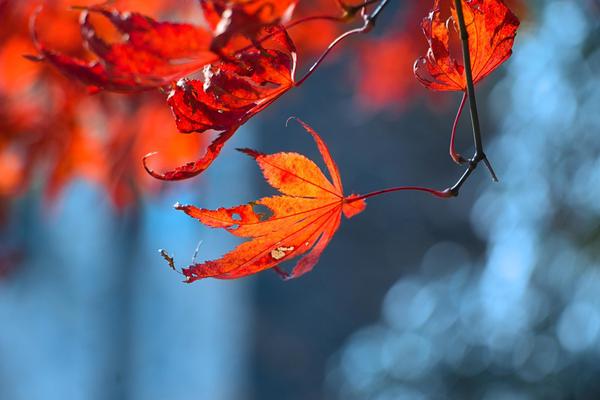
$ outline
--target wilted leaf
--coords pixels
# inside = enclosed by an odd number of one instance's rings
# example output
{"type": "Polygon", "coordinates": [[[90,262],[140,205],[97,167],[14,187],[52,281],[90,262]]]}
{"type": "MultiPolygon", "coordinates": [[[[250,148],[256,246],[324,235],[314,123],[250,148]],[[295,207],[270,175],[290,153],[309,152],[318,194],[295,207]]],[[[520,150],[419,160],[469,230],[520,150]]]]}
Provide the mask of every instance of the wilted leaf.
{"type": "Polygon", "coordinates": [[[195,161],[189,162],[183,165],[162,173],[154,171],[148,164],[148,160],[158,153],[154,152],[143,156],[143,165],[147,172],[152,176],[157,179],[169,181],[185,180],[195,176],[206,170],[211,165],[215,158],[219,155],[222,148],[228,140],[237,131],[237,126],[227,131],[220,133],[207,147],[202,157],[195,161]]]}
{"type": "Polygon", "coordinates": [[[220,132],[219,136],[208,148],[204,156],[198,161],[189,163],[172,171],[158,173],[149,168],[145,159],[146,169],[156,178],[166,180],[177,180],[190,178],[204,171],[218,155],[224,144],[242,124],[269,105],[294,86],[294,75],[296,64],[296,49],[283,27],[268,27],[263,30],[263,37],[269,37],[259,44],[251,45],[240,51],[232,59],[226,58],[205,67],[203,73],[203,80],[180,80],[169,95],[168,102],[175,116],[178,129],[182,132],[205,132],[210,130],[220,132]]]}

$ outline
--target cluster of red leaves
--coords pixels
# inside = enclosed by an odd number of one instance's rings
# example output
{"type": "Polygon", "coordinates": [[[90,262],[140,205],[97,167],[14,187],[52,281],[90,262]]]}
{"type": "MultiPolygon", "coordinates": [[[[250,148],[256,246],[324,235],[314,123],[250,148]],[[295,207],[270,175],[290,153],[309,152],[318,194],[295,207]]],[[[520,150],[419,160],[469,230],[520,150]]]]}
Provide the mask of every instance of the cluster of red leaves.
{"type": "MultiPolygon", "coordinates": [[[[199,0],[207,26],[156,21],[141,14],[129,12],[119,12],[107,6],[91,6],[83,9],[81,16],[81,28],[84,45],[95,55],[91,61],[56,51],[34,35],[39,60],[45,60],[67,76],[80,80],[92,91],[103,89],[120,92],[140,91],[155,88],[169,89],[167,101],[175,116],[178,129],[183,133],[216,131],[217,135],[200,159],[163,172],[157,172],[148,165],[148,157],[143,158],[146,169],[155,178],[166,180],[182,180],[198,175],[211,165],[228,139],[250,118],[295,86],[294,76],[297,59],[295,45],[283,24],[289,21],[296,6],[296,1],[284,0],[228,1],[220,0],[199,0]],[[107,19],[119,35],[112,41],[103,39],[90,19],[91,14],[97,14],[107,19]],[[189,79],[184,77],[200,74],[199,79],[189,79]]],[[[346,5],[334,0],[328,0],[333,19],[343,20],[346,5]]],[[[307,38],[306,31],[297,26],[294,31],[302,37],[307,38]]],[[[305,13],[316,7],[299,7],[305,13]]],[[[318,35],[328,40],[331,35],[318,35]]]]}
{"type": "MultiPolygon", "coordinates": [[[[165,149],[164,167],[176,165],[196,155],[204,139],[197,137],[178,138],[169,112],[160,93],[148,93],[141,96],[127,97],[106,93],[90,96],[59,74],[48,63],[33,63],[22,56],[37,52],[28,29],[30,17],[34,14],[39,1],[7,0],[1,2],[3,21],[0,31],[0,126],[0,199],[11,199],[27,188],[32,178],[41,177],[46,181],[45,188],[48,199],[53,199],[71,179],[77,177],[88,179],[105,187],[116,205],[123,206],[135,200],[140,192],[158,188],[157,182],[148,176],[140,167],[141,158],[159,145],[165,149]]],[[[36,24],[40,40],[65,53],[84,59],[88,54],[81,46],[77,13],[69,9],[73,1],[46,1],[36,24]]],[[[123,6],[159,13],[170,9],[167,1],[143,1],[128,0],[123,6]]],[[[131,32],[130,37],[139,42],[144,40],[143,35],[131,32]]],[[[82,27],[86,32],[88,20],[82,27]]]]}
{"type": "Polygon", "coordinates": [[[190,178],[204,171],[216,157],[225,143],[245,121],[267,106],[292,86],[296,60],[295,49],[284,28],[277,23],[294,7],[294,2],[288,2],[285,7],[269,6],[268,2],[241,2],[201,1],[209,27],[179,23],[159,22],[138,13],[122,12],[103,6],[90,6],[81,12],[81,27],[84,44],[96,57],[90,62],[79,57],[69,56],[50,48],[35,35],[34,39],[39,53],[38,59],[48,61],[64,74],[82,81],[92,90],[104,89],[112,91],[127,92],[173,86],[167,99],[176,117],[177,127],[183,133],[215,131],[220,134],[209,146],[201,159],[163,173],[154,172],[144,161],[147,171],[156,178],[167,180],[178,180],[190,178]],[[104,40],[89,19],[90,14],[99,14],[111,23],[120,35],[114,43],[104,40]],[[179,80],[181,78],[202,69],[203,80],[179,80]],[[239,24],[246,27],[241,33],[234,30],[239,24]],[[232,18],[234,22],[223,23],[226,18],[232,18]]]}
{"type": "MultiPolygon", "coordinates": [[[[286,28],[297,5],[293,0],[200,0],[199,6],[204,12],[205,26],[170,22],[161,22],[136,12],[122,12],[104,5],[81,7],[80,29],[85,48],[60,50],[43,37],[43,28],[34,23],[34,42],[37,52],[32,58],[52,65],[64,75],[80,80],[92,91],[136,92],[159,88],[168,92],[167,100],[180,132],[216,132],[217,136],[199,160],[161,173],[150,168],[144,156],[145,169],[156,178],[164,180],[188,179],[204,171],[218,155],[222,147],[241,125],[263,110],[296,85],[297,47],[286,28]]],[[[349,218],[365,209],[364,196],[344,196],[337,168],[322,140],[312,129],[304,125],[315,140],[331,177],[331,182],[312,161],[297,153],[262,154],[252,150],[242,150],[257,161],[266,179],[281,195],[262,199],[250,204],[229,209],[207,210],[189,206],[177,207],[209,226],[227,229],[231,234],[251,239],[218,260],[197,264],[183,270],[188,282],[208,277],[227,279],[238,278],[273,267],[286,278],[296,277],[311,270],[338,227],[343,213],[349,218]],[[307,253],[289,274],[279,269],[279,263],[307,253]]],[[[518,21],[501,0],[462,0],[467,27],[475,82],[482,80],[510,56],[518,21]]],[[[464,68],[453,54],[452,31],[456,31],[456,13],[449,0],[435,0],[433,9],[423,21],[422,27],[429,44],[427,56],[419,59],[415,66],[415,74],[421,83],[433,90],[465,90],[464,68]]],[[[106,144],[74,139],[61,148],[60,164],[54,168],[60,178],[68,177],[74,166],[94,159],[93,173],[103,170],[97,147],[106,144]]],[[[403,32],[396,30],[393,46],[383,45],[377,54],[393,67],[386,73],[381,73],[381,65],[374,76],[406,76],[397,72],[390,51],[412,56],[415,50],[412,39],[402,43],[403,32]]],[[[138,138],[126,117],[120,119],[118,114],[111,114],[110,123],[130,131],[129,135],[121,134],[108,144],[112,153],[129,152],[138,138]]],[[[343,21],[357,9],[335,0],[336,15],[325,19],[343,21]]],[[[70,116],[76,114],[83,102],[80,94],[73,94],[65,103],[70,116]]],[[[83,132],[80,126],[67,120],[66,125],[75,139],[83,132]]],[[[126,161],[111,166],[124,175],[131,169],[126,161]]],[[[95,98],[102,108],[113,111],[104,94],[95,98]]],[[[127,112],[139,113],[152,122],[137,102],[127,112]]],[[[421,1],[409,14],[423,12],[421,1]]],[[[364,87],[376,88],[375,80],[367,81],[364,87]]],[[[403,97],[406,87],[403,83],[396,92],[403,97]]],[[[448,192],[435,192],[439,197],[448,197],[448,192]]],[[[164,253],[172,267],[174,261],[164,253]]],[[[308,32],[299,29],[299,37],[308,32]]],[[[397,188],[374,193],[401,190],[397,188]]],[[[388,82],[378,87],[390,87],[388,82]]],[[[40,114],[25,112],[25,116],[40,114]]]]}

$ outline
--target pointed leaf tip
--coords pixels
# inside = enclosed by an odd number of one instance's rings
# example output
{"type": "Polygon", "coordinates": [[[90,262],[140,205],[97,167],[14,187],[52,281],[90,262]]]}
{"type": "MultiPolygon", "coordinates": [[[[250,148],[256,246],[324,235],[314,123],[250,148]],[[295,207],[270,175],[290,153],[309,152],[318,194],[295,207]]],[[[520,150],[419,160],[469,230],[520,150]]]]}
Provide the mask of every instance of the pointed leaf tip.
{"type": "Polygon", "coordinates": [[[247,148],[237,148],[236,150],[249,156],[253,158],[256,158],[260,156],[264,155],[264,153],[257,151],[253,149],[247,148]]]}

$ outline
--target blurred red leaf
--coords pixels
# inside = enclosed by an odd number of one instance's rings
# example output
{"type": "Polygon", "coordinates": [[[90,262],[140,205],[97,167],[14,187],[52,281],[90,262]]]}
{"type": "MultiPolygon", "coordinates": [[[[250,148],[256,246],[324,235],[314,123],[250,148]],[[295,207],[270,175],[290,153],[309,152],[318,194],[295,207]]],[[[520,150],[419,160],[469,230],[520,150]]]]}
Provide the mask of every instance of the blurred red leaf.
{"type": "MultiPolygon", "coordinates": [[[[2,3],[3,23],[0,27],[0,133],[0,169],[4,172],[0,177],[0,212],[28,187],[33,178],[41,178],[46,200],[54,200],[74,178],[82,178],[102,187],[117,207],[129,206],[143,195],[157,192],[161,185],[146,173],[140,162],[143,156],[160,145],[163,155],[156,165],[161,168],[170,168],[196,156],[206,138],[202,136],[178,135],[170,110],[164,103],[164,95],[155,91],[126,96],[104,92],[91,96],[60,74],[48,63],[33,63],[24,59],[22,55],[35,53],[27,23],[38,4],[37,0],[12,0],[2,3]]],[[[74,0],[55,0],[45,4],[44,10],[38,21],[39,32],[51,47],[84,59],[85,53],[81,45],[77,14],[68,9],[74,0]]],[[[172,3],[165,0],[121,0],[119,5],[142,9],[151,14],[174,11],[172,3]]],[[[117,30],[107,18],[98,14],[93,21],[103,37],[117,30]]],[[[141,46],[145,37],[132,33],[131,37],[141,46]]],[[[194,10],[178,5],[176,11],[188,14],[194,10]]],[[[76,4],[91,4],[91,0],[80,0],[76,4]]],[[[174,42],[173,53],[180,44],[174,42]]]]}
{"type": "Polygon", "coordinates": [[[362,78],[355,80],[358,98],[361,106],[366,109],[375,110],[405,104],[411,100],[414,89],[417,84],[411,74],[410,65],[404,62],[408,55],[416,54],[413,37],[401,33],[397,34],[391,34],[383,39],[366,41],[359,49],[358,66],[362,78]]]}
{"type": "Polygon", "coordinates": [[[378,111],[384,109],[397,110],[406,104],[414,100],[421,91],[416,90],[419,86],[411,73],[412,65],[406,60],[412,60],[418,56],[420,47],[416,33],[418,28],[418,22],[423,14],[429,8],[425,2],[411,2],[399,10],[387,32],[378,37],[367,38],[358,45],[357,70],[351,77],[356,86],[357,99],[361,107],[370,111],[378,111]],[[360,80],[354,77],[361,76],[360,80]]]}
{"type": "Polygon", "coordinates": [[[112,91],[123,92],[142,90],[168,85],[171,81],[176,80],[199,69],[206,64],[214,61],[218,57],[209,50],[212,39],[212,33],[199,27],[188,24],[158,22],[151,18],[135,12],[121,12],[115,9],[108,9],[103,6],[92,6],[85,9],[81,14],[81,34],[85,45],[97,58],[90,62],[79,58],[66,55],[49,48],[38,36],[35,14],[32,24],[32,36],[40,54],[39,58],[50,62],[64,74],[82,81],[93,89],[107,89],[112,91]],[[108,20],[118,31],[123,39],[120,43],[109,43],[102,38],[90,19],[91,14],[99,14],[108,20]]]}
{"type": "Polygon", "coordinates": [[[247,149],[241,150],[256,160],[267,182],[282,194],[276,196],[263,198],[252,203],[231,208],[222,208],[215,210],[202,209],[189,205],[176,205],[176,209],[181,210],[209,227],[225,229],[233,235],[250,239],[219,259],[193,265],[182,270],[188,282],[210,277],[220,279],[236,279],[273,267],[286,278],[296,278],[311,270],[339,227],[342,213],[349,218],[363,211],[366,206],[365,200],[352,200],[353,196],[345,197],[338,169],[325,144],[316,132],[307,125],[301,122],[314,139],[332,180],[328,179],[314,162],[299,153],[279,153],[268,155],[247,149]],[[277,267],[280,263],[310,252],[300,260],[289,275],[277,267]]]}
{"type": "MultiPolygon", "coordinates": [[[[510,57],[516,33],[520,23],[518,19],[506,6],[502,0],[462,0],[465,21],[469,38],[469,45],[474,83],[478,83],[510,57]]],[[[452,14],[446,19],[442,17],[442,10],[440,6],[440,0],[435,0],[433,9],[427,17],[422,21],[422,28],[429,45],[429,49],[426,56],[418,59],[414,66],[414,72],[418,80],[427,88],[438,91],[466,91],[466,81],[464,75],[464,67],[453,54],[453,50],[458,52],[458,31],[456,10],[452,1],[443,2],[451,5],[444,15],[452,14]],[[457,46],[454,50],[451,41],[456,42],[457,46]]]]}
{"type": "MultiPolygon", "coordinates": [[[[206,146],[207,138],[201,135],[179,135],[169,108],[165,106],[163,96],[158,93],[146,93],[141,99],[139,106],[129,112],[120,111],[121,107],[128,106],[127,102],[119,102],[102,111],[112,116],[107,120],[108,126],[108,139],[105,144],[104,153],[107,164],[106,187],[114,201],[119,206],[134,203],[142,195],[153,192],[161,187],[160,182],[148,175],[140,162],[148,153],[160,146],[162,155],[156,162],[156,166],[161,169],[165,169],[182,164],[187,160],[197,156],[199,150],[206,146]]],[[[113,96],[112,96],[123,100],[123,96],[113,96]]]]}

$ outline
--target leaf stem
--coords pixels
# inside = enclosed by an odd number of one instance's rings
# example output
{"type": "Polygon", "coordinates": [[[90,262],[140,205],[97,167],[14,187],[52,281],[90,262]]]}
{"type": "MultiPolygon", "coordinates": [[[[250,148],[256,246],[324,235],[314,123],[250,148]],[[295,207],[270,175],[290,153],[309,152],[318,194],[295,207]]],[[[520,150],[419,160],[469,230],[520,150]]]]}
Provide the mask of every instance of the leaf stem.
{"type": "Polygon", "coordinates": [[[429,188],[414,186],[401,186],[399,187],[389,188],[372,192],[362,195],[354,196],[350,197],[345,200],[348,203],[373,197],[388,193],[403,191],[415,191],[424,192],[432,195],[439,198],[445,198],[443,199],[454,197],[450,189],[448,189],[441,191],[429,188]]]}
{"type": "Polygon", "coordinates": [[[450,147],[449,151],[450,155],[454,162],[458,164],[463,164],[467,162],[465,158],[456,151],[455,146],[455,138],[460,117],[461,117],[468,96],[467,92],[464,92],[460,105],[458,109],[456,117],[453,125],[450,142],[450,147]]]}
{"type": "Polygon", "coordinates": [[[484,152],[479,118],[474,85],[469,47],[469,36],[465,21],[462,4],[462,0],[454,0],[457,15],[462,47],[463,59],[467,89],[466,93],[469,99],[472,124],[473,128],[473,136],[475,147],[475,154],[469,162],[469,166],[459,181],[452,187],[459,189],[464,182],[477,166],[479,162],[483,161],[490,173],[494,181],[499,181],[491,165],[484,152]]]}

